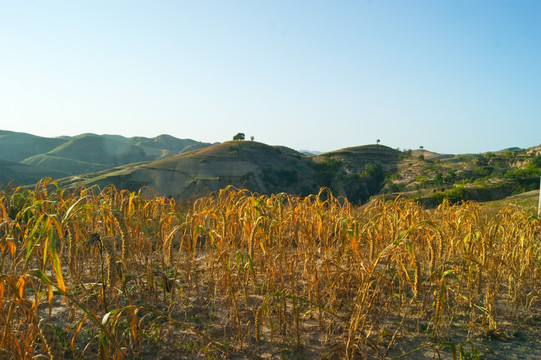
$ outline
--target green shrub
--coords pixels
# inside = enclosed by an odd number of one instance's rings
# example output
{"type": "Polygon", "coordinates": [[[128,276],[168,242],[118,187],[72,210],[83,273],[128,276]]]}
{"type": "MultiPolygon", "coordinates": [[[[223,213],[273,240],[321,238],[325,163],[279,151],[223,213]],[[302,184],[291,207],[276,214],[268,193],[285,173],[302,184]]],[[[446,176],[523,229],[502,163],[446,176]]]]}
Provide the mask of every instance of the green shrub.
{"type": "Polygon", "coordinates": [[[457,203],[463,200],[464,198],[464,194],[465,190],[463,186],[458,186],[446,191],[437,193],[432,195],[432,198],[436,200],[438,203],[442,203],[444,199],[448,200],[451,203],[457,203]]]}

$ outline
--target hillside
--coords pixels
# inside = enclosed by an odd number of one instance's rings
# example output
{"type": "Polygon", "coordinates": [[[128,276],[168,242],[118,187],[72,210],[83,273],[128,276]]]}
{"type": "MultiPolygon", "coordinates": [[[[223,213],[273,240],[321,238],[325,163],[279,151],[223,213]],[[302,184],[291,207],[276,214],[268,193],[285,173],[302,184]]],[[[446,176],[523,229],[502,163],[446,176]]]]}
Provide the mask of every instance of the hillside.
{"type": "Polygon", "coordinates": [[[70,174],[74,174],[97,171],[124,164],[143,161],[150,160],[142,149],[128,143],[111,138],[92,134],[84,134],[72,138],[61,145],[48,152],[30,157],[23,160],[21,162],[28,165],[37,165],[62,171],[70,174]]]}
{"type": "Polygon", "coordinates": [[[0,184],[5,185],[12,183],[16,185],[23,184],[33,184],[45,177],[50,177],[59,178],[64,177],[68,174],[57,171],[53,171],[49,169],[36,166],[25,165],[17,162],[2,160],[0,158],[0,184]]]}
{"type": "Polygon", "coordinates": [[[134,166],[130,165],[117,168],[112,171],[78,177],[75,182],[82,182],[87,185],[97,184],[102,186],[111,183],[121,188],[137,190],[145,185],[163,194],[184,198],[188,198],[220,189],[229,185],[248,189],[262,193],[271,193],[284,192],[309,194],[319,190],[318,180],[319,175],[309,158],[291,149],[275,147],[256,142],[231,141],[156,161],[134,166]]]}
{"type": "Polygon", "coordinates": [[[68,175],[75,175],[83,173],[95,172],[105,170],[112,167],[98,163],[95,163],[69,158],[58,156],[51,154],[39,154],[23,160],[19,163],[27,165],[36,166],[62,172],[68,175]]]}
{"type": "MultiPolygon", "coordinates": [[[[101,171],[126,164],[155,160],[199,148],[212,145],[189,139],[178,139],[169,135],[161,135],[154,138],[137,137],[129,138],[117,135],[82,134],[74,137],[64,136],[56,138],[46,138],[23,133],[0,131],[0,159],[17,162],[27,165],[50,169],[51,176],[60,172],[70,175],[101,171]]],[[[13,179],[22,179],[17,173],[11,173],[13,179]]],[[[9,178],[8,172],[3,176],[9,178]]]]}
{"type": "Polygon", "coordinates": [[[541,165],[541,146],[525,149],[509,149],[495,153],[491,152],[479,154],[443,155],[420,150],[403,152],[402,160],[398,165],[397,172],[387,177],[382,193],[387,193],[393,196],[400,194],[417,199],[427,206],[434,206],[446,199],[452,202],[463,200],[490,201],[503,199],[509,196],[539,189],[541,165]]]}
{"type": "Polygon", "coordinates": [[[113,170],[63,180],[63,184],[78,183],[104,186],[111,183],[120,188],[137,190],[145,186],[153,189],[164,195],[182,198],[193,198],[232,185],[239,188],[246,188],[257,193],[266,194],[285,192],[300,195],[316,194],[321,187],[329,187],[335,195],[346,197],[354,203],[364,202],[382,189],[387,173],[396,173],[400,160],[401,152],[382,145],[371,145],[348,148],[316,156],[307,156],[292,149],[280,146],[271,146],[253,141],[230,141],[156,161],[119,167],[113,170]]]}

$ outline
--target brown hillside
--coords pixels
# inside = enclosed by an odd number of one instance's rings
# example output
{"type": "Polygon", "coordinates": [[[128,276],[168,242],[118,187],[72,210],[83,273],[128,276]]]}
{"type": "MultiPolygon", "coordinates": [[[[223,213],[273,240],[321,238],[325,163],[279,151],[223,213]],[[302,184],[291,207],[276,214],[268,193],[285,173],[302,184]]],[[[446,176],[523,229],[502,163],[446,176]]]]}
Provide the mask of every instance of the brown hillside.
{"type": "Polygon", "coordinates": [[[85,177],[85,183],[92,184],[106,185],[112,183],[119,187],[134,190],[147,186],[165,195],[188,198],[215,191],[230,185],[241,188],[247,188],[258,193],[268,193],[287,192],[297,194],[308,194],[318,190],[318,172],[310,166],[311,160],[292,150],[286,150],[256,142],[248,141],[231,141],[225,143],[173,156],[160,160],[135,166],[124,166],[113,171],[85,177]]]}

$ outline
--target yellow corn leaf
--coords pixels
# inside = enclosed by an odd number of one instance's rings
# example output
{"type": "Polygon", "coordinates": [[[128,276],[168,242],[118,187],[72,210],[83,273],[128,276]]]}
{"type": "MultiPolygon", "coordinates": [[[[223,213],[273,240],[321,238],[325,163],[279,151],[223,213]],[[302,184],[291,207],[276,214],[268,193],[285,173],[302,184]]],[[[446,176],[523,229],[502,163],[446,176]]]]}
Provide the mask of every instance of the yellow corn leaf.
{"type": "Polygon", "coordinates": [[[49,308],[49,318],[52,314],[53,302],[53,295],[54,297],[53,288],[50,284],[47,284],[47,297],[49,308]]]}
{"type": "Polygon", "coordinates": [[[24,296],[24,291],[26,283],[26,276],[24,275],[18,278],[16,285],[18,291],[18,295],[21,300],[24,296]]]}
{"type": "Polygon", "coordinates": [[[137,315],[138,309],[136,308],[132,311],[131,315],[131,319],[130,322],[131,332],[134,342],[137,342],[137,336],[138,330],[137,332],[138,324],[138,320],[137,315]]]}
{"type": "Polygon", "coordinates": [[[7,212],[6,209],[2,203],[0,203],[0,208],[2,211],[2,215],[4,220],[5,218],[7,221],[8,217],[9,217],[7,212]]]}
{"type": "Polygon", "coordinates": [[[88,317],[88,315],[85,315],[79,322],[79,323],[72,338],[71,343],[72,350],[76,349],[75,348],[75,339],[78,334],[80,331],[84,322],[88,317]]]}
{"type": "Polygon", "coordinates": [[[14,240],[12,239],[8,239],[6,243],[7,248],[8,247],[10,254],[11,258],[14,259],[16,254],[17,246],[14,240]]]}
{"type": "Polygon", "coordinates": [[[264,246],[263,241],[258,242],[260,243],[260,246],[262,250],[264,255],[266,255],[266,251],[264,246]]]}

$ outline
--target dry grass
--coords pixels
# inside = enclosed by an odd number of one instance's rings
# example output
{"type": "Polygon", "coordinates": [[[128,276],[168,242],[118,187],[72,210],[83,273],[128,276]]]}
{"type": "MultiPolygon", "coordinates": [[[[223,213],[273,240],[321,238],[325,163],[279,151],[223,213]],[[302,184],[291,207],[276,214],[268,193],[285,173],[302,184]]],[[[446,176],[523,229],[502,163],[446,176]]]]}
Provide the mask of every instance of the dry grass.
{"type": "Polygon", "coordinates": [[[473,344],[469,353],[464,349],[479,336],[504,337],[507,321],[531,319],[539,310],[541,283],[541,228],[539,220],[516,207],[507,207],[488,217],[477,204],[443,205],[431,212],[401,198],[391,202],[374,202],[356,209],[344,199],[336,199],[327,191],[304,198],[287,195],[259,196],[231,187],[183,207],[166,198],[143,198],[140,194],[108,188],[102,191],[92,188],[68,193],[46,179],[32,191],[17,188],[0,193],[0,358],[31,359],[41,354],[53,359],[61,357],[51,353],[53,328],[66,358],[122,359],[127,358],[263,358],[267,357],[370,358],[400,357],[404,353],[419,354],[425,349],[455,357],[477,356],[473,344]],[[48,339],[41,339],[39,325],[46,318],[48,339]]]}

